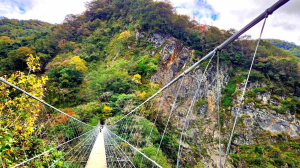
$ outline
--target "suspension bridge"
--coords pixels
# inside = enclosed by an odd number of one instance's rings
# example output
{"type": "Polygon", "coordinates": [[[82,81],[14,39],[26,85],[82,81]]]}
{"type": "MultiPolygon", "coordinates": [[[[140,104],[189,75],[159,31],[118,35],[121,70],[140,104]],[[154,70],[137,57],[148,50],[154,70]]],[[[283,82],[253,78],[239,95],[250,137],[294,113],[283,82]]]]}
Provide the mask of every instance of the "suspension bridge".
{"type": "Polygon", "coordinates": [[[218,124],[218,148],[219,154],[216,160],[218,167],[228,167],[228,156],[232,140],[242,104],[255,56],[268,16],[290,0],[280,0],[262,13],[247,25],[209,53],[193,65],[189,67],[149,98],[126,115],[124,115],[115,120],[108,119],[103,127],[99,124],[96,126],[91,126],[64,112],[54,107],[19,87],[1,78],[2,85],[5,85],[8,90],[12,88],[17,90],[33,103],[38,104],[39,112],[32,117],[12,112],[19,111],[18,106],[10,106],[9,100],[1,100],[2,110],[5,108],[9,109],[1,112],[1,126],[2,142],[7,142],[7,144],[0,143],[0,154],[5,157],[0,157],[0,163],[3,168],[8,167],[98,167],[164,167],[159,163],[160,149],[163,147],[168,128],[175,127],[171,125],[176,122],[179,131],[173,133],[178,141],[176,160],[176,167],[180,167],[188,161],[184,158],[201,154],[201,135],[193,135],[195,128],[199,128],[199,121],[204,126],[212,126],[211,121],[218,124]],[[226,84],[226,79],[220,75],[220,70],[219,54],[225,47],[238,38],[247,31],[261,21],[263,22],[260,34],[252,61],[242,92],[242,96],[238,101],[238,109],[233,122],[232,130],[229,137],[227,147],[222,147],[221,141],[220,110],[219,106],[220,102],[221,90],[222,85],[226,84]],[[212,71],[212,66],[215,67],[214,75],[217,77],[216,81],[212,81],[214,88],[214,102],[215,106],[211,113],[207,113],[204,117],[199,116],[194,110],[195,102],[203,97],[205,86],[204,80],[208,71],[212,71]],[[153,154],[149,157],[143,148],[148,147],[147,141],[153,141],[155,135],[160,138],[153,154]],[[10,145],[18,146],[17,156],[11,156],[13,151],[4,151],[5,147],[10,145]],[[195,75],[195,71],[201,71],[198,66],[208,59],[209,61],[201,75],[195,75]],[[200,152],[186,151],[187,144],[194,144],[200,152]],[[32,127],[32,130],[25,134],[21,134],[21,130],[26,127],[32,127]],[[158,124],[163,127],[159,132],[154,126],[158,124]],[[9,130],[19,130],[15,133],[10,135],[9,130]],[[9,155],[14,159],[9,160],[4,155],[9,155]],[[40,149],[32,152],[29,148],[40,149]],[[144,126],[148,125],[151,120],[150,129],[144,126]],[[193,87],[188,85],[190,83],[196,83],[193,87]],[[29,140],[29,136],[36,137],[29,140]],[[22,140],[19,141],[13,141],[18,138],[22,140]],[[213,118],[213,120],[205,120],[208,118],[213,118]],[[23,128],[18,128],[20,124],[23,128]],[[216,61],[212,60],[216,57],[216,61]]]}

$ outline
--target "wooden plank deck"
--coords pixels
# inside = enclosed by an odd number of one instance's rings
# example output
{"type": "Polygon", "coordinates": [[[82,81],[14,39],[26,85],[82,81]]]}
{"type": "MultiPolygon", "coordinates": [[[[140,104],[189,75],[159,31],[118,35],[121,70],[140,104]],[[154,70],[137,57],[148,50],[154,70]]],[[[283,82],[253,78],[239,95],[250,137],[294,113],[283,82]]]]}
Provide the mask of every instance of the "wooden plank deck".
{"type": "Polygon", "coordinates": [[[90,155],[88,161],[86,165],[86,168],[107,168],[105,152],[105,146],[104,144],[103,129],[102,132],[98,134],[98,136],[96,140],[90,155]]]}

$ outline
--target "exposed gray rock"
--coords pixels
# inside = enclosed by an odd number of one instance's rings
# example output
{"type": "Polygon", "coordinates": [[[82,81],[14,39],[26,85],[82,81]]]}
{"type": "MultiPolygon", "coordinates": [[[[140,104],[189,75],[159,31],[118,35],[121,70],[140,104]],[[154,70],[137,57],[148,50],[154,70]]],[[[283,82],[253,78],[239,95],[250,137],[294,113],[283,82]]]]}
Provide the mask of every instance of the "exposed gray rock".
{"type": "Polygon", "coordinates": [[[267,104],[270,99],[271,93],[269,92],[264,93],[258,92],[256,96],[256,97],[258,100],[262,100],[262,104],[267,104]]]}
{"type": "Polygon", "coordinates": [[[270,132],[273,133],[279,133],[286,132],[286,133],[288,132],[290,128],[289,124],[283,121],[277,121],[273,123],[270,127],[270,132]]]}
{"type": "Polygon", "coordinates": [[[208,106],[209,105],[205,104],[204,105],[198,108],[197,113],[201,115],[201,117],[204,117],[208,110],[208,106]]]}
{"type": "Polygon", "coordinates": [[[294,149],[294,152],[298,153],[299,155],[300,153],[300,149],[294,149]]]}
{"type": "Polygon", "coordinates": [[[166,48],[169,53],[173,53],[175,50],[176,42],[172,41],[170,44],[166,44],[165,48],[166,48]]]}
{"type": "Polygon", "coordinates": [[[146,35],[145,36],[145,32],[137,32],[136,35],[136,40],[140,39],[144,39],[146,35]]]}
{"type": "Polygon", "coordinates": [[[153,34],[149,36],[148,41],[150,42],[154,42],[155,51],[163,44],[168,36],[166,34],[158,33],[153,33],[153,34]]]}
{"type": "MultiPolygon", "coordinates": [[[[254,125],[259,126],[265,130],[269,131],[273,134],[279,134],[283,132],[290,135],[292,138],[296,138],[300,137],[300,131],[299,127],[295,121],[295,115],[288,110],[286,114],[280,114],[275,111],[272,110],[262,109],[257,108],[257,109],[250,105],[246,105],[244,106],[243,106],[239,112],[238,114],[238,110],[238,107],[233,107],[231,113],[234,116],[238,115],[240,116],[244,115],[248,115],[252,117],[254,120],[254,125]]],[[[269,94],[260,94],[261,95],[257,97],[259,98],[268,97],[269,94]]],[[[245,123],[243,124],[247,125],[249,124],[245,123]]],[[[253,128],[248,128],[251,129],[253,128]]]]}
{"type": "MultiPolygon", "coordinates": [[[[200,87],[196,100],[196,102],[204,99],[208,102],[199,107],[195,106],[190,118],[187,121],[187,125],[194,127],[189,129],[189,134],[185,134],[186,141],[192,144],[199,144],[200,148],[199,151],[208,150],[201,155],[196,157],[201,157],[202,163],[212,166],[218,165],[210,158],[214,153],[212,137],[216,138],[217,134],[217,116],[215,111],[217,99],[217,77],[216,66],[210,64],[205,75],[203,74],[204,69],[200,66],[194,70],[176,83],[163,92],[168,99],[168,106],[172,105],[175,93],[177,93],[179,84],[183,79],[183,85],[179,92],[178,102],[175,108],[178,112],[175,112],[172,117],[176,122],[177,131],[181,131],[189,105],[196,93],[199,87],[200,87]],[[211,142],[211,144],[206,144],[201,147],[202,142],[211,142]]],[[[272,142],[285,141],[287,137],[272,136],[268,138],[269,133],[277,135],[283,132],[293,138],[300,138],[300,131],[299,122],[291,111],[287,110],[285,114],[280,114],[275,111],[268,108],[268,105],[280,107],[280,102],[271,97],[271,92],[258,92],[256,98],[260,101],[261,106],[255,106],[257,103],[253,101],[245,105],[242,104],[240,110],[237,106],[237,100],[241,100],[241,95],[233,96],[233,102],[234,106],[227,109],[234,116],[238,116],[237,134],[233,141],[233,146],[230,147],[230,152],[236,152],[235,145],[253,145],[257,143],[269,140],[272,142]]],[[[151,77],[151,82],[158,83],[164,86],[191,65],[193,56],[193,51],[189,48],[184,46],[176,39],[167,35],[159,33],[155,33],[149,36],[148,41],[152,43],[155,49],[151,54],[154,55],[157,49],[161,47],[160,54],[161,61],[159,66],[159,70],[151,77]]],[[[225,64],[220,64],[220,80],[221,88],[225,88],[228,83],[230,77],[228,72],[231,67],[225,64]]],[[[192,152],[191,146],[184,146],[185,152],[181,155],[191,164],[196,164],[195,159],[195,153],[192,152]]],[[[247,90],[267,86],[257,81],[248,81],[247,90]]],[[[231,128],[235,117],[231,117],[224,121],[223,129],[231,128]]],[[[245,81],[238,86],[235,92],[244,90],[245,81]]],[[[167,115],[170,109],[165,107],[162,111],[162,115],[167,115]]],[[[231,131],[224,133],[223,138],[228,139],[231,131]]],[[[275,95],[284,101],[285,95],[275,95]]]]}
{"type": "Polygon", "coordinates": [[[256,118],[255,116],[255,121],[257,121],[259,125],[260,126],[264,129],[265,129],[267,130],[272,123],[272,117],[271,117],[267,115],[261,114],[257,114],[256,118]]]}
{"type": "MultiPolygon", "coordinates": [[[[246,89],[248,90],[260,87],[264,87],[265,85],[260,83],[257,81],[248,81],[247,88],[246,89]]],[[[240,84],[237,90],[243,90],[244,89],[246,80],[244,82],[240,84]]]]}
{"type": "Polygon", "coordinates": [[[271,98],[269,100],[269,104],[272,106],[279,106],[279,104],[275,99],[271,98]]]}
{"type": "Polygon", "coordinates": [[[253,136],[252,132],[249,133],[239,132],[237,136],[234,140],[233,143],[239,145],[243,145],[254,144],[253,137],[253,136]]]}
{"type": "Polygon", "coordinates": [[[243,123],[246,127],[248,127],[253,125],[253,118],[249,116],[248,116],[244,118],[243,123]]]}
{"type": "Polygon", "coordinates": [[[294,124],[291,125],[290,135],[291,137],[300,138],[300,127],[294,124]]]}

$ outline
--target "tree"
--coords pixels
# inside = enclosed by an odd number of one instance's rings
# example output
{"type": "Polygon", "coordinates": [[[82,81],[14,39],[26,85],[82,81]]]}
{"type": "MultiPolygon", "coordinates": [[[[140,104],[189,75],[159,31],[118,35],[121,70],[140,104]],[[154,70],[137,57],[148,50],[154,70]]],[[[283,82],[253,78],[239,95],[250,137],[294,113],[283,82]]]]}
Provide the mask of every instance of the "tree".
{"type": "Polygon", "coordinates": [[[59,87],[63,88],[74,87],[80,84],[83,80],[83,76],[77,69],[73,68],[64,68],[58,73],[60,73],[59,82],[59,87]]]}
{"type": "Polygon", "coordinates": [[[27,55],[33,54],[33,52],[30,48],[26,47],[21,47],[16,50],[10,51],[8,54],[7,63],[10,68],[14,70],[24,70],[26,67],[26,63],[27,55]]]}
{"type": "MultiPolygon", "coordinates": [[[[41,116],[40,110],[44,108],[42,104],[24,94],[21,94],[13,89],[8,85],[1,83],[0,86],[0,109],[1,113],[0,128],[0,132],[1,142],[0,147],[1,151],[0,156],[2,159],[2,164],[3,164],[9,167],[14,165],[20,161],[32,156],[35,152],[42,151],[41,144],[42,141],[32,136],[32,133],[37,130],[37,125],[35,124],[41,116]]],[[[29,72],[27,76],[22,72],[18,72],[14,73],[8,77],[5,74],[4,79],[16,85],[22,89],[42,100],[45,95],[45,91],[44,87],[48,79],[47,76],[39,78],[31,72],[35,69],[39,69],[37,62],[40,58],[30,55],[27,60],[27,64],[29,67],[29,72]]],[[[34,161],[37,162],[43,162],[41,161],[34,161]]]]}
{"type": "Polygon", "coordinates": [[[82,59],[78,56],[75,56],[71,58],[69,64],[70,66],[76,68],[79,72],[83,74],[87,74],[88,70],[88,68],[86,66],[86,61],[82,59]]]}
{"type": "Polygon", "coordinates": [[[104,121],[112,115],[111,111],[112,113],[112,110],[114,109],[108,106],[103,103],[102,106],[103,106],[102,111],[101,120],[104,121]]]}
{"type": "Polygon", "coordinates": [[[10,39],[10,37],[6,36],[1,36],[0,39],[0,46],[1,46],[14,43],[14,40],[10,39]]]}
{"type": "Polygon", "coordinates": [[[123,31],[118,38],[118,39],[122,39],[125,40],[131,36],[130,31],[123,31]]]}
{"type": "Polygon", "coordinates": [[[95,121],[92,120],[99,119],[103,122],[109,117],[113,114],[111,113],[113,109],[105,104],[106,103],[101,103],[97,101],[92,101],[94,102],[90,102],[84,105],[76,106],[78,107],[73,108],[73,111],[81,117],[82,121],[86,122],[90,122],[90,121],[94,123],[95,121]],[[98,117],[93,117],[96,116],[98,117]]]}
{"type": "Polygon", "coordinates": [[[141,75],[138,74],[134,75],[134,76],[132,80],[134,83],[138,84],[142,84],[141,81],[141,75]]]}

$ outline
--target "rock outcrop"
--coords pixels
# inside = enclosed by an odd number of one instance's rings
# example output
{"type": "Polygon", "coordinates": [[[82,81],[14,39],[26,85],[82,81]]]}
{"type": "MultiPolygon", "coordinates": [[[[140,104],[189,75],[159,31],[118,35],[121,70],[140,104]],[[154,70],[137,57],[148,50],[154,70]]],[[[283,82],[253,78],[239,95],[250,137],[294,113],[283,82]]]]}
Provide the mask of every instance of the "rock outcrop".
{"type": "MultiPolygon", "coordinates": [[[[187,119],[187,123],[188,131],[185,131],[184,136],[189,143],[183,145],[183,149],[182,156],[186,162],[195,165],[194,157],[200,157],[203,163],[209,167],[216,167],[218,152],[218,147],[213,139],[218,139],[217,115],[216,111],[217,93],[217,81],[216,62],[210,64],[203,78],[204,68],[200,66],[175,83],[168,89],[164,91],[165,100],[163,105],[162,112],[162,116],[168,116],[170,111],[181,80],[183,80],[182,88],[179,91],[178,99],[172,117],[173,129],[177,130],[174,132],[181,132],[184,126],[186,115],[188,113],[192,100],[195,95],[199,86],[201,87],[196,99],[196,104],[187,119]],[[198,105],[201,100],[205,100],[206,103],[198,105]],[[197,150],[193,149],[197,145],[197,150]],[[203,76],[202,84],[200,83],[203,76]]],[[[256,98],[264,108],[255,107],[255,103],[249,103],[242,106],[240,111],[238,107],[238,100],[242,99],[239,93],[233,101],[234,106],[228,109],[231,113],[231,118],[226,118],[223,125],[224,129],[232,126],[234,121],[234,117],[238,115],[240,124],[237,128],[235,137],[233,141],[233,146],[244,145],[251,145],[257,143],[256,138],[267,134],[275,135],[284,133],[292,138],[300,138],[300,131],[299,122],[294,115],[289,111],[284,114],[280,114],[273,110],[266,108],[268,104],[272,106],[280,107],[281,105],[276,99],[272,98],[271,93],[267,92],[257,92],[256,98]]],[[[154,33],[148,37],[148,41],[153,44],[154,50],[149,53],[153,56],[159,56],[161,59],[159,69],[151,78],[151,82],[159,83],[163,86],[168,83],[187,68],[193,64],[194,53],[190,48],[185,46],[176,39],[170,36],[159,33],[154,33]]],[[[220,80],[221,88],[225,88],[230,78],[229,71],[231,67],[226,64],[220,64],[220,80]]],[[[246,89],[249,90],[267,86],[257,81],[249,81],[246,89]]],[[[262,139],[273,142],[277,141],[276,136],[266,136],[262,139]]],[[[223,139],[228,139],[230,135],[230,131],[222,132],[223,139]]],[[[242,83],[237,86],[236,92],[243,90],[245,83],[242,83]]],[[[285,100],[285,95],[277,95],[281,99],[285,100]]],[[[142,33],[138,33],[136,38],[140,38],[142,33]]],[[[232,147],[231,149],[233,153],[236,149],[232,147]]],[[[226,146],[222,146],[224,152],[226,146]]]]}

